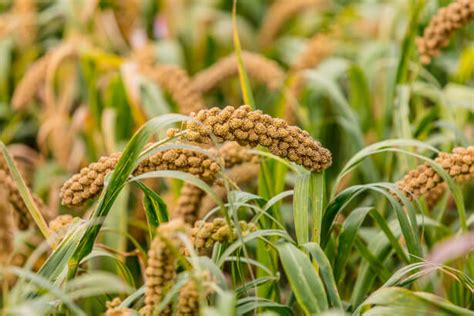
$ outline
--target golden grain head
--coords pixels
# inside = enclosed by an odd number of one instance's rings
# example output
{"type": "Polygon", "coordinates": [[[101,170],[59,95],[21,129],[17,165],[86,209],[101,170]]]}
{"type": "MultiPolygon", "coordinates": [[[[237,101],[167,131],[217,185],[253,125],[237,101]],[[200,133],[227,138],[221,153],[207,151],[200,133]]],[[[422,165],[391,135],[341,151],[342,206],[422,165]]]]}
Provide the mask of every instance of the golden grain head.
{"type": "MultiPolygon", "coordinates": [[[[201,251],[207,248],[210,248],[218,242],[222,243],[234,241],[237,237],[237,233],[235,227],[229,226],[224,218],[214,218],[211,222],[197,221],[191,231],[191,239],[196,250],[201,251]]],[[[256,231],[257,229],[256,225],[252,223],[248,223],[244,221],[239,221],[240,230],[243,236],[245,236],[252,232],[256,231]]]]}
{"type": "MultiPolygon", "coordinates": [[[[152,315],[154,307],[161,301],[169,288],[172,284],[176,276],[177,260],[176,254],[183,245],[178,235],[180,233],[187,233],[188,227],[180,218],[161,225],[157,229],[156,236],[152,242],[148,254],[147,267],[145,273],[146,277],[145,284],[145,306],[142,310],[142,314],[147,315],[152,315]]],[[[167,306],[160,315],[171,315],[171,306],[167,306]]]]}
{"type": "MultiPolygon", "coordinates": [[[[146,173],[159,170],[177,170],[187,172],[211,184],[221,169],[216,158],[212,158],[202,153],[190,150],[174,149],[159,152],[151,156],[140,163],[132,174],[136,176],[146,173]]],[[[121,153],[115,153],[108,156],[102,157],[96,162],[84,168],[65,182],[60,191],[60,196],[62,204],[68,206],[81,206],[87,201],[97,196],[103,189],[105,177],[112,172],[119,160],[121,153]]],[[[240,146],[236,143],[230,143],[223,146],[220,151],[226,166],[230,167],[236,164],[246,161],[255,161],[256,157],[250,154],[247,149],[240,146]]],[[[188,199],[182,198],[180,207],[190,204],[188,199]]],[[[184,211],[184,208],[181,208],[179,212],[184,211]]]]}
{"type": "MultiPolygon", "coordinates": [[[[267,147],[272,154],[285,158],[315,172],[320,172],[331,165],[331,153],[318,142],[313,139],[309,133],[295,126],[289,126],[285,120],[272,117],[263,113],[259,110],[252,111],[249,106],[243,105],[236,109],[230,105],[222,109],[216,107],[190,114],[195,119],[186,123],[187,132],[184,137],[189,141],[205,144],[212,143],[211,134],[215,135],[218,142],[235,141],[242,146],[254,147],[261,145],[267,147]]],[[[172,136],[176,134],[176,129],[170,129],[167,135],[172,136]]]]}
{"type": "Polygon", "coordinates": [[[115,297],[112,301],[107,301],[106,304],[107,309],[105,313],[104,312],[104,316],[130,316],[135,315],[134,311],[132,309],[124,307],[119,307],[119,306],[122,302],[120,298],[119,297],[115,297]]]}
{"type": "Polygon", "coordinates": [[[197,220],[198,214],[199,209],[202,199],[205,194],[201,189],[189,183],[185,183],[181,189],[180,194],[175,207],[172,214],[173,218],[179,218],[183,219],[185,223],[192,225],[197,220]]]}
{"type": "Polygon", "coordinates": [[[51,54],[46,54],[31,65],[18,84],[13,94],[11,103],[15,110],[21,110],[25,108],[34,98],[37,93],[39,88],[44,84],[47,70],[49,64],[51,60],[52,56],[51,54]]]}
{"type": "MultiPolygon", "coordinates": [[[[429,164],[425,163],[412,170],[399,181],[397,183],[398,188],[407,195],[408,198],[413,199],[428,195],[430,204],[435,203],[440,196],[444,187],[443,183],[444,181],[441,177],[429,164]]],[[[441,152],[435,159],[435,162],[439,164],[456,182],[461,183],[469,181],[474,178],[474,146],[464,148],[462,147],[455,148],[452,153],[441,152]]]]}
{"type": "Polygon", "coordinates": [[[440,53],[441,48],[447,46],[453,34],[458,30],[466,26],[474,17],[474,3],[470,0],[457,0],[446,7],[439,9],[435,15],[431,19],[428,25],[425,29],[422,37],[417,38],[416,44],[417,44],[421,62],[425,64],[430,63],[431,59],[440,53]]]}
{"type": "Polygon", "coordinates": [[[68,214],[64,214],[58,216],[49,222],[49,228],[52,233],[60,235],[60,234],[64,233],[73,222],[74,218],[72,215],[68,214]]]}
{"type": "MultiPolygon", "coordinates": [[[[21,195],[16,184],[9,174],[7,170],[0,169],[0,180],[3,184],[8,190],[8,200],[15,212],[19,229],[24,230],[28,228],[33,222],[27,207],[23,200],[21,195]]],[[[55,216],[54,211],[50,210],[44,203],[41,198],[30,192],[34,202],[42,214],[44,218],[48,221],[52,219],[55,216]]]]}
{"type": "Polygon", "coordinates": [[[178,299],[176,314],[182,316],[191,316],[195,315],[196,316],[200,315],[199,310],[199,300],[200,296],[205,297],[212,293],[212,289],[207,285],[211,280],[211,275],[209,271],[204,271],[194,278],[190,278],[190,280],[184,285],[180,291],[178,299]]]}

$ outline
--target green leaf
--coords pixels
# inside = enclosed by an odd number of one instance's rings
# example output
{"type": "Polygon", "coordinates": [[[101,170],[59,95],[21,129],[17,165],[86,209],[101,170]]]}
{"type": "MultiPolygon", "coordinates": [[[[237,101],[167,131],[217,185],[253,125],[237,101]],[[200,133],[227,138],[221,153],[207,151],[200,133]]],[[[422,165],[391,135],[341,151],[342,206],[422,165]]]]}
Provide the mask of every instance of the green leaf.
{"type": "Polygon", "coordinates": [[[182,180],[190,183],[202,190],[212,198],[217,205],[223,206],[223,202],[210,186],[203,181],[197,177],[182,171],[166,170],[161,170],[142,174],[138,176],[130,178],[130,182],[151,178],[172,178],[182,180]]]}
{"type": "Polygon", "coordinates": [[[69,260],[77,249],[80,241],[88,226],[88,224],[84,222],[76,224],[72,224],[75,225],[69,229],[67,234],[62,240],[59,245],[46,260],[38,272],[38,276],[39,275],[51,281],[55,281],[58,276],[63,272],[69,260]]]}
{"type": "Polygon", "coordinates": [[[390,315],[421,315],[425,314],[446,315],[474,315],[474,312],[455,305],[441,297],[425,292],[415,292],[407,289],[396,287],[391,287],[387,288],[383,288],[375,292],[364,301],[356,310],[355,315],[380,315],[380,308],[377,312],[369,310],[379,307],[385,307],[383,315],[390,312],[390,315]]]}
{"type": "MultiPolygon", "coordinates": [[[[219,257],[216,263],[219,267],[222,267],[228,257],[238,249],[242,247],[246,243],[252,240],[257,239],[262,239],[266,238],[277,237],[275,239],[292,241],[291,237],[290,237],[286,231],[282,230],[262,230],[260,229],[255,232],[249,234],[240,239],[237,240],[228,246],[225,250],[219,257]]],[[[265,276],[268,273],[265,271],[263,271],[265,276]]]]}
{"type": "Polygon", "coordinates": [[[229,291],[225,291],[225,292],[220,293],[217,300],[217,308],[219,313],[216,315],[226,315],[233,316],[237,314],[235,294],[234,293],[229,291]]]}
{"type": "Polygon", "coordinates": [[[264,298],[258,297],[245,297],[247,298],[240,299],[237,304],[237,315],[248,315],[250,312],[255,311],[262,309],[274,311],[279,315],[285,316],[287,315],[289,316],[294,315],[292,311],[288,306],[280,304],[264,298]]]}
{"type": "Polygon", "coordinates": [[[77,300],[81,298],[98,296],[107,293],[113,294],[114,293],[131,293],[132,289],[122,280],[113,274],[100,271],[95,271],[81,275],[68,282],[65,289],[72,300],[77,300]]]}
{"type": "Polygon", "coordinates": [[[145,210],[148,226],[150,237],[152,239],[157,227],[162,223],[169,221],[169,216],[167,206],[166,204],[158,194],[149,188],[141,181],[136,181],[137,185],[141,188],[144,194],[143,199],[143,205],[145,210]]]}
{"type": "Polygon", "coordinates": [[[325,284],[325,287],[329,297],[331,303],[331,307],[334,307],[339,309],[343,309],[343,307],[334,277],[334,274],[330,263],[324,252],[321,248],[319,244],[312,242],[302,246],[309,251],[318,264],[319,269],[323,280],[325,284]]]}
{"type": "MultiPolygon", "coordinates": [[[[61,302],[65,304],[75,315],[86,315],[86,313],[77,306],[69,295],[59,288],[48,279],[45,278],[39,274],[29,271],[23,269],[18,267],[8,267],[7,269],[1,272],[8,274],[9,273],[17,276],[21,278],[27,280],[40,289],[44,289],[55,297],[61,300],[61,302]]],[[[26,286],[22,289],[25,290],[32,289],[26,286]]],[[[18,314],[13,311],[14,306],[10,312],[13,314],[18,314]]],[[[36,293],[30,293],[31,296],[36,293]]],[[[24,297],[28,297],[27,293],[24,297]]]]}
{"type": "Polygon", "coordinates": [[[328,305],[326,292],[319,276],[312,265],[308,256],[292,244],[290,243],[280,243],[277,247],[281,263],[288,279],[293,292],[299,305],[306,314],[314,314],[328,309],[328,305]]]}
{"type": "Polygon", "coordinates": [[[367,214],[373,209],[369,207],[365,207],[363,208],[358,208],[351,212],[347,217],[344,222],[343,227],[339,236],[338,248],[337,252],[338,254],[335,259],[334,269],[334,273],[337,284],[339,284],[342,280],[343,275],[344,267],[348,259],[358,231],[367,214]]]}
{"type": "MultiPolygon", "coordinates": [[[[369,263],[364,261],[360,266],[357,280],[351,295],[351,304],[354,309],[362,302],[365,297],[371,290],[372,285],[376,276],[373,272],[369,263]]],[[[370,241],[367,248],[370,249],[373,255],[383,262],[388,258],[391,251],[390,243],[384,232],[378,232],[370,241]]],[[[391,220],[388,225],[393,234],[397,238],[399,238],[401,234],[400,223],[396,220],[391,220]]],[[[437,228],[442,228],[437,222],[429,220],[425,218],[423,224],[425,226],[431,226],[437,228]]],[[[421,224],[421,221],[417,222],[421,224]]]]}

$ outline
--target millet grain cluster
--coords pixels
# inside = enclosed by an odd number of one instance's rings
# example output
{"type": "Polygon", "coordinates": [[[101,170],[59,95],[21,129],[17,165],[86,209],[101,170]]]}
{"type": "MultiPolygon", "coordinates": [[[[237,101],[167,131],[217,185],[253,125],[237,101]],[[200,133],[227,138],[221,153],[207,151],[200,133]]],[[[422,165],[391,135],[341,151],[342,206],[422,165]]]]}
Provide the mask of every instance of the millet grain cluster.
{"type": "Polygon", "coordinates": [[[52,220],[50,221],[48,225],[51,232],[55,234],[61,234],[73,223],[74,217],[69,214],[64,214],[58,216],[52,220]]]}
{"type": "Polygon", "coordinates": [[[74,175],[64,183],[61,189],[60,194],[61,201],[63,205],[72,206],[79,206],[89,199],[94,197],[100,193],[103,187],[105,178],[115,167],[120,157],[120,153],[114,153],[109,156],[101,157],[98,161],[93,163],[86,167],[82,168],[80,172],[74,175]]]}
{"type": "MultiPolygon", "coordinates": [[[[405,193],[408,198],[415,199],[424,196],[429,196],[428,203],[433,205],[441,195],[446,185],[441,177],[432,167],[425,163],[415,169],[410,171],[404,178],[397,182],[398,188],[405,193]]],[[[452,153],[441,152],[435,159],[435,162],[439,164],[456,182],[461,183],[469,181],[474,178],[474,146],[464,148],[462,147],[455,148],[452,153]]]]}
{"type": "MultiPolygon", "coordinates": [[[[201,178],[203,181],[212,181],[220,169],[218,163],[206,155],[192,150],[175,149],[171,149],[154,154],[143,161],[139,165],[133,172],[135,176],[152,171],[163,170],[177,170],[190,173],[201,178]]],[[[60,193],[62,204],[69,206],[77,206],[81,205],[86,201],[98,195],[103,188],[105,178],[115,167],[120,157],[121,153],[115,153],[109,156],[101,157],[98,162],[93,163],[83,169],[64,183],[60,193]]]]}
{"type": "MultiPolygon", "coordinates": [[[[231,242],[237,239],[237,232],[235,227],[229,226],[224,218],[214,218],[211,222],[197,221],[191,231],[191,240],[195,249],[201,252],[207,248],[211,248],[214,244],[218,242],[222,243],[227,242],[231,242]]],[[[239,221],[240,230],[243,236],[245,236],[257,230],[256,224],[248,223],[244,221],[239,221]]]]}
{"type": "Polygon", "coordinates": [[[44,84],[46,74],[49,63],[52,57],[52,54],[46,54],[31,65],[18,84],[13,94],[11,103],[15,110],[20,110],[26,107],[27,104],[33,100],[37,92],[39,87],[44,84]]]}
{"type": "MultiPolygon", "coordinates": [[[[188,227],[180,220],[174,220],[167,223],[160,225],[157,229],[156,237],[152,241],[148,254],[147,268],[145,273],[146,277],[145,284],[145,307],[140,311],[142,315],[148,316],[153,315],[153,311],[156,305],[160,303],[166,294],[167,290],[172,286],[176,276],[177,260],[176,252],[179,252],[183,245],[177,234],[182,233],[186,234],[188,227]]],[[[171,306],[167,306],[159,315],[171,315],[171,306]]]]}
{"type": "MultiPolygon", "coordinates": [[[[40,58],[33,63],[26,72],[18,84],[12,96],[12,105],[15,110],[23,110],[34,98],[39,90],[43,89],[47,78],[52,74],[51,69],[57,68],[61,60],[74,56],[77,54],[80,41],[76,39],[64,42],[53,48],[40,58]]],[[[50,97],[46,91],[44,95],[46,105],[48,105],[50,97]]]]}
{"type": "Polygon", "coordinates": [[[179,218],[183,219],[185,223],[192,225],[197,219],[199,207],[204,196],[205,196],[205,192],[199,188],[190,183],[185,183],[180,191],[180,195],[178,199],[175,207],[172,214],[173,218],[179,218]]]}
{"type": "Polygon", "coordinates": [[[449,44],[450,39],[456,31],[466,26],[471,21],[474,19],[474,0],[457,0],[446,7],[440,8],[437,12],[431,19],[428,26],[425,29],[422,37],[417,38],[417,44],[420,57],[422,63],[426,64],[430,63],[431,59],[439,54],[441,49],[449,44]]]}
{"type": "MultiPolygon", "coordinates": [[[[318,142],[313,139],[309,133],[295,126],[289,126],[285,120],[272,117],[263,113],[259,110],[252,111],[250,106],[244,105],[236,109],[230,105],[222,109],[216,107],[190,114],[195,119],[186,123],[187,132],[184,137],[189,141],[204,144],[212,143],[211,133],[215,135],[218,142],[235,141],[242,146],[254,147],[261,145],[267,147],[272,154],[285,158],[300,165],[313,172],[320,172],[331,165],[331,153],[318,142]]],[[[176,135],[177,129],[170,129],[167,135],[172,136],[176,135]]]]}
{"type": "Polygon", "coordinates": [[[223,144],[219,149],[219,154],[224,161],[226,168],[231,168],[235,166],[239,165],[243,163],[250,162],[258,163],[259,159],[258,156],[250,152],[248,148],[241,146],[236,142],[232,141],[233,142],[228,142],[223,144]]]}
{"type": "Polygon", "coordinates": [[[5,182],[5,177],[0,177],[0,244],[0,265],[7,264],[10,258],[10,254],[13,252],[14,246],[14,234],[16,230],[16,226],[15,221],[13,210],[11,204],[8,202],[10,193],[9,190],[9,186],[5,182]]]}
{"type": "Polygon", "coordinates": [[[107,309],[105,313],[104,312],[104,316],[130,316],[135,315],[134,311],[131,309],[124,307],[119,307],[119,306],[122,302],[120,298],[119,297],[115,297],[112,301],[107,301],[106,304],[107,309]]]}
{"type": "Polygon", "coordinates": [[[211,292],[209,288],[207,288],[205,283],[210,281],[211,277],[210,273],[207,271],[203,271],[199,277],[199,280],[201,287],[199,287],[196,280],[191,278],[182,288],[179,294],[176,315],[181,316],[199,316],[199,300],[200,296],[208,296],[211,292]]]}
{"type": "MultiPolygon", "coordinates": [[[[5,188],[8,193],[8,201],[12,207],[15,211],[15,215],[17,218],[17,225],[20,230],[24,230],[28,228],[32,222],[32,220],[27,208],[14,181],[8,172],[0,168],[0,181],[5,188]]],[[[30,192],[32,196],[34,202],[42,214],[46,221],[49,221],[54,215],[44,204],[41,198],[30,192]]]]}

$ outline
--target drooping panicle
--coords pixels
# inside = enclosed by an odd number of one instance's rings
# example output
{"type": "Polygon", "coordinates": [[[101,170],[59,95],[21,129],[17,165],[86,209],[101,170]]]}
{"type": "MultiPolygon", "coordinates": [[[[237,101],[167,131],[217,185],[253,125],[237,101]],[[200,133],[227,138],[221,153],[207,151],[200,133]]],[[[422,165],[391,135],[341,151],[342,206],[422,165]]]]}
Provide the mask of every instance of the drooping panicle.
{"type": "MultiPolygon", "coordinates": [[[[0,169],[0,180],[7,189],[9,194],[8,197],[8,201],[11,205],[14,211],[16,216],[19,229],[24,230],[28,228],[33,222],[27,207],[23,200],[16,184],[7,171],[0,169]]],[[[34,202],[47,222],[55,215],[44,205],[44,204],[40,197],[36,196],[34,193],[30,192],[34,202]]]]}
{"type": "Polygon", "coordinates": [[[171,95],[178,108],[180,113],[184,114],[188,114],[195,111],[198,111],[206,107],[199,91],[192,88],[191,80],[186,72],[178,66],[172,65],[157,65],[152,67],[146,67],[141,71],[145,76],[157,82],[160,87],[171,95]]]}
{"type": "Polygon", "coordinates": [[[26,107],[27,104],[33,100],[37,92],[39,87],[44,84],[45,79],[48,66],[52,58],[52,54],[46,54],[31,65],[21,80],[18,84],[13,94],[11,103],[15,110],[20,110],[26,107]]]}
{"type": "MultiPolygon", "coordinates": [[[[200,178],[204,181],[212,181],[216,175],[221,170],[219,164],[210,157],[202,153],[186,149],[170,149],[156,153],[142,161],[134,171],[133,175],[137,176],[148,172],[160,170],[177,170],[187,172],[200,178]]],[[[114,169],[120,157],[121,153],[114,153],[112,155],[100,158],[98,162],[91,164],[83,169],[64,183],[60,193],[61,199],[63,204],[69,206],[77,206],[81,205],[88,200],[97,196],[103,189],[105,177],[114,169]]]]}
{"type": "MultiPolygon", "coordinates": [[[[153,315],[154,308],[160,303],[175,280],[178,261],[176,254],[182,246],[178,233],[187,233],[188,227],[180,220],[174,220],[167,223],[160,225],[157,229],[156,235],[151,244],[148,254],[147,268],[145,273],[146,277],[145,286],[145,307],[141,310],[141,314],[146,316],[153,315]]],[[[159,315],[171,315],[171,306],[167,306],[159,315]]]]}
{"type": "MultiPolygon", "coordinates": [[[[318,142],[311,137],[309,133],[295,126],[289,126],[285,120],[272,117],[263,113],[259,110],[252,111],[249,105],[243,105],[236,109],[230,105],[222,109],[216,107],[190,114],[195,119],[186,123],[187,132],[184,137],[189,141],[204,144],[212,143],[211,132],[218,142],[235,141],[242,146],[254,147],[261,145],[267,147],[272,154],[285,158],[315,172],[320,172],[331,165],[331,153],[318,142]]],[[[172,136],[176,134],[177,129],[170,129],[168,135],[172,136]]]]}
{"type": "MultiPolygon", "coordinates": [[[[244,51],[241,55],[244,67],[250,78],[262,83],[270,90],[274,90],[278,88],[283,84],[285,77],[285,73],[277,63],[258,54],[244,51]]],[[[234,53],[221,59],[211,66],[203,70],[195,75],[192,80],[192,89],[201,93],[205,93],[211,90],[222,82],[228,78],[235,76],[239,74],[237,57],[234,53]]]]}
{"type": "MultiPolygon", "coordinates": [[[[397,183],[398,188],[405,193],[408,198],[415,199],[424,196],[428,197],[428,203],[434,205],[446,187],[446,184],[439,174],[428,164],[425,163],[412,170],[399,181],[397,183]]],[[[462,147],[455,148],[452,153],[441,152],[435,159],[435,162],[439,164],[456,182],[461,183],[469,181],[474,178],[474,146],[464,148],[462,147]]]]}
{"type": "Polygon", "coordinates": [[[428,25],[424,30],[422,37],[417,38],[417,44],[420,57],[422,63],[426,64],[430,63],[431,59],[439,54],[441,49],[449,44],[450,39],[456,31],[466,26],[471,21],[474,19],[474,1],[470,0],[456,0],[446,7],[440,8],[431,19],[428,25]]]}
{"type": "Polygon", "coordinates": [[[198,187],[190,183],[185,183],[180,191],[180,195],[178,199],[175,207],[172,214],[173,218],[180,218],[184,220],[187,224],[193,224],[196,220],[198,215],[198,211],[202,200],[206,193],[198,187]]]}

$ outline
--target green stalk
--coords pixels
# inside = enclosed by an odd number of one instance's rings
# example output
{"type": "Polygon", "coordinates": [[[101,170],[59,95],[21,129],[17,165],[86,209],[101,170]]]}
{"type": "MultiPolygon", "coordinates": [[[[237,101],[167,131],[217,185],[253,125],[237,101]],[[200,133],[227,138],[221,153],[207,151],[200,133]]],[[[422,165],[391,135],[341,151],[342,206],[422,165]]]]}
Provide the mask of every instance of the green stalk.
{"type": "Polygon", "coordinates": [[[244,101],[248,105],[255,109],[255,103],[253,95],[251,89],[247,73],[243,64],[241,53],[241,47],[237,24],[237,13],[236,15],[237,0],[233,0],[232,16],[233,34],[234,47],[236,56],[238,63],[239,76],[240,84],[244,101]]]}

